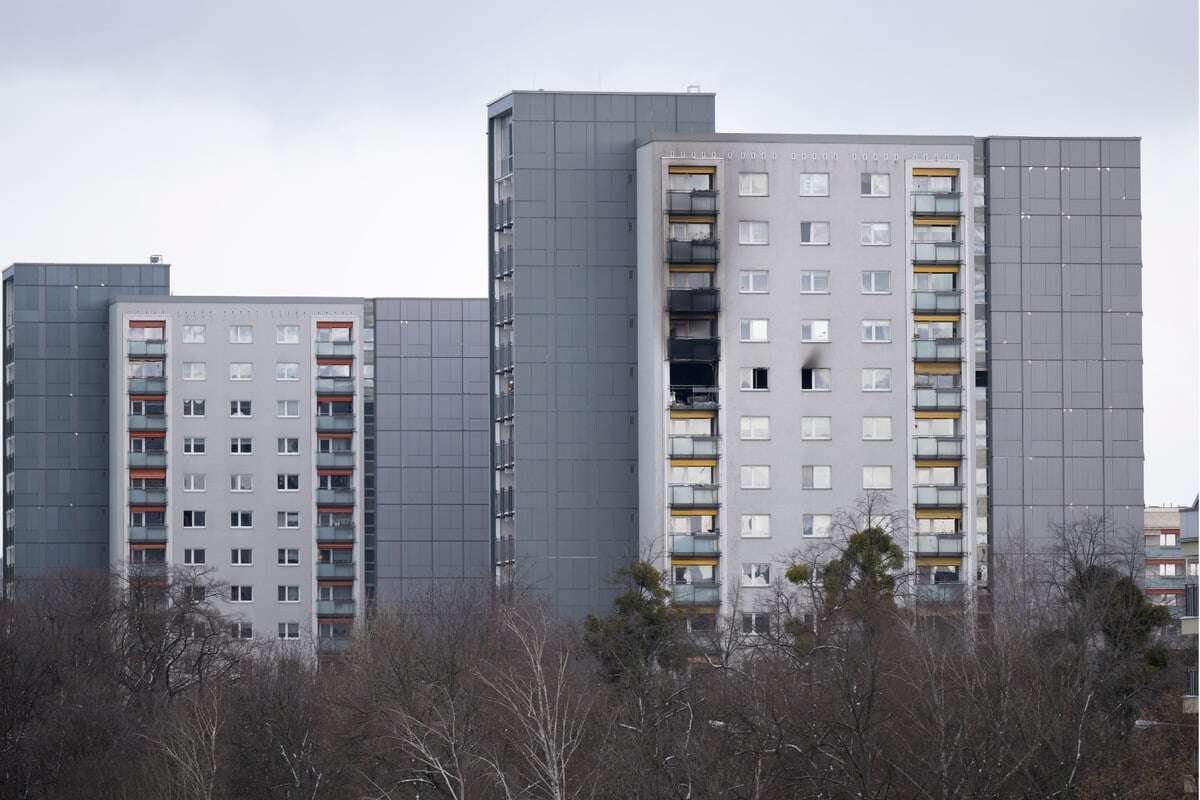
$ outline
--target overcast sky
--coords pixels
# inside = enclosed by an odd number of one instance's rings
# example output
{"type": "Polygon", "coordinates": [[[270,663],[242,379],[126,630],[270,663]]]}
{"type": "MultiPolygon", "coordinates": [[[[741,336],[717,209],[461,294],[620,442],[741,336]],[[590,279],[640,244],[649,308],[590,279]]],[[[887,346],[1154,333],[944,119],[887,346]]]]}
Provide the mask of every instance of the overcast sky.
{"type": "Polygon", "coordinates": [[[717,92],[717,126],[720,131],[939,134],[1131,135],[1142,136],[1147,504],[1188,502],[1198,486],[1197,277],[1197,21],[1195,0],[1112,1],[1002,0],[921,7],[887,2],[672,3],[390,2],[87,0],[0,0],[0,260],[135,261],[160,252],[172,263],[175,293],[485,295],[485,103],[512,88],[669,91],[695,84],[717,92]]]}

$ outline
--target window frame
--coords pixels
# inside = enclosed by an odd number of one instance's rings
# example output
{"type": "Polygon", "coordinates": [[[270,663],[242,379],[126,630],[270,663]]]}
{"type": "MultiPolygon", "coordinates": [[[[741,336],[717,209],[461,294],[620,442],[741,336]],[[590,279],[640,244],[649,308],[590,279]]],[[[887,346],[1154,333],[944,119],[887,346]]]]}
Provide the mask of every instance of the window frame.
{"type": "Polygon", "coordinates": [[[770,196],[770,181],[768,172],[754,171],[738,171],[738,197],[766,197],[770,196]],[[752,191],[754,187],[750,186],[751,191],[746,191],[747,184],[743,179],[748,178],[752,179],[762,177],[762,191],[752,191]]]}

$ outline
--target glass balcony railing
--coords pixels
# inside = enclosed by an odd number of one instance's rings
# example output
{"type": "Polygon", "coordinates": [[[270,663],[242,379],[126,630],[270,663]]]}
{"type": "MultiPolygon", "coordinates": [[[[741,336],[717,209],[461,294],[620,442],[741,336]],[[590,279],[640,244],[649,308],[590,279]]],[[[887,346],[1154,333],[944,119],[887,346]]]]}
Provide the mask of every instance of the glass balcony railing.
{"type": "Polygon", "coordinates": [[[931,410],[942,409],[959,409],[962,405],[962,388],[916,388],[914,392],[914,408],[931,410]]]}
{"type": "Polygon", "coordinates": [[[149,542],[165,542],[167,539],[167,530],[166,526],[158,525],[150,525],[146,526],[133,526],[129,528],[129,541],[134,542],[142,543],[149,542]]]}
{"type": "Polygon", "coordinates": [[[341,599],[337,600],[317,600],[317,616],[354,616],[356,609],[356,601],[353,599],[341,599]]]}
{"type": "Polygon", "coordinates": [[[127,353],[131,356],[165,356],[166,352],[166,342],[163,340],[130,340],[128,343],[127,353]]]}
{"type": "Polygon", "coordinates": [[[129,488],[129,503],[133,505],[165,505],[167,501],[167,490],[164,488],[146,489],[140,488],[129,488]]]}
{"type": "Polygon", "coordinates": [[[130,467],[165,467],[167,462],[167,455],[165,451],[156,451],[152,452],[128,452],[128,463],[130,467]]]}
{"type": "Polygon", "coordinates": [[[668,191],[666,195],[665,210],[667,214],[693,214],[712,215],[718,212],[717,191],[668,191]]]}
{"type": "Polygon", "coordinates": [[[492,252],[493,269],[493,278],[498,279],[502,279],[512,274],[513,270],[513,250],[511,246],[506,246],[492,252]]]}
{"type": "Polygon", "coordinates": [[[128,422],[128,429],[131,431],[161,431],[166,429],[167,425],[167,420],[166,415],[162,414],[154,415],[147,415],[131,414],[127,416],[128,422]]]}
{"type": "Polygon", "coordinates": [[[692,264],[714,264],[718,263],[719,242],[715,239],[685,241],[681,240],[667,240],[667,261],[671,263],[692,264]]]}
{"type": "Polygon", "coordinates": [[[318,637],[318,652],[325,655],[337,655],[346,653],[350,647],[351,639],[348,637],[318,637]]]}
{"type": "Polygon", "coordinates": [[[682,314],[701,314],[714,313],[719,310],[719,290],[714,288],[698,288],[696,289],[673,289],[668,292],[667,311],[682,314]]]}
{"type": "Polygon", "coordinates": [[[356,575],[356,570],[354,562],[326,562],[317,564],[317,579],[353,579],[356,575]]]}
{"type": "Polygon", "coordinates": [[[712,556],[719,555],[720,551],[719,537],[714,531],[703,535],[671,535],[671,554],[677,556],[712,556]]]}
{"type": "Polygon", "coordinates": [[[913,339],[913,359],[921,361],[937,361],[956,362],[962,360],[962,339],[939,339],[933,340],[913,339]]]}
{"type": "Polygon", "coordinates": [[[912,261],[920,263],[949,264],[956,264],[962,262],[962,242],[913,242],[912,261]]]}
{"type": "Polygon", "coordinates": [[[961,214],[961,198],[958,192],[915,192],[911,194],[913,215],[924,216],[957,216],[961,214]]]}
{"type": "Polygon", "coordinates": [[[166,377],[135,377],[128,379],[127,384],[128,392],[132,394],[163,394],[166,390],[166,377]]]}
{"type": "Polygon", "coordinates": [[[714,506],[718,504],[718,498],[719,490],[717,486],[693,485],[670,485],[670,503],[674,506],[714,506]]]}
{"type": "Polygon", "coordinates": [[[928,508],[949,507],[962,507],[964,500],[964,491],[962,486],[920,485],[914,487],[915,501],[915,506],[928,508]]]}
{"type": "Polygon", "coordinates": [[[337,414],[333,415],[318,415],[316,418],[316,429],[320,432],[340,432],[353,431],[355,427],[355,416],[352,414],[337,414]]]}
{"type": "Polygon", "coordinates": [[[960,533],[956,535],[924,536],[915,536],[914,547],[914,554],[919,557],[926,556],[952,556],[956,557],[964,555],[963,542],[963,537],[960,533]]]}
{"type": "Polygon", "coordinates": [[[680,435],[669,437],[669,455],[673,457],[716,457],[719,453],[719,438],[711,436],[693,436],[680,435]]]}
{"type": "Polygon", "coordinates": [[[354,356],[355,346],[353,342],[341,342],[319,341],[316,344],[316,355],[319,357],[350,357],[354,356]]]}
{"type": "Polygon", "coordinates": [[[495,401],[495,418],[497,421],[507,419],[512,417],[514,413],[514,394],[501,394],[496,396],[495,401]]]}
{"type": "Polygon", "coordinates": [[[668,338],[668,358],[673,361],[702,361],[707,362],[719,360],[720,342],[719,338],[668,338]]]}
{"type": "Polygon", "coordinates": [[[498,325],[511,323],[514,319],[514,298],[513,294],[510,293],[499,296],[493,303],[493,322],[498,325]]]}
{"type": "Polygon", "coordinates": [[[316,383],[316,389],[318,394],[352,394],[354,391],[354,379],[347,377],[332,378],[330,377],[318,377],[316,383]]]}
{"type": "Polygon", "coordinates": [[[494,351],[495,357],[495,370],[499,372],[512,369],[514,365],[513,345],[509,344],[497,346],[494,351]]]}
{"type": "Polygon", "coordinates": [[[317,466],[327,468],[352,468],[356,466],[356,454],[351,451],[341,451],[337,452],[317,452],[317,466]]]}
{"type": "Polygon", "coordinates": [[[920,458],[962,458],[964,451],[964,443],[962,438],[952,437],[913,437],[913,448],[914,456],[920,458]]]}
{"type": "Polygon", "coordinates": [[[719,404],[719,390],[715,387],[710,387],[683,385],[670,386],[669,391],[670,395],[668,399],[672,408],[679,409],[717,409],[719,404]]]}
{"type": "Polygon", "coordinates": [[[674,605],[715,605],[720,603],[720,583],[673,584],[671,588],[672,595],[671,600],[674,605]]]}
{"type": "Polygon", "coordinates": [[[913,291],[912,296],[913,310],[917,312],[934,313],[954,313],[962,311],[962,293],[952,289],[952,291],[913,291]]]}
{"type": "Polygon", "coordinates": [[[167,565],[163,562],[158,562],[154,563],[128,564],[128,573],[130,578],[145,579],[165,579],[167,572],[167,565]]]}
{"type": "Polygon", "coordinates": [[[945,582],[943,583],[919,584],[914,587],[915,598],[919,603],[942,604],[954,604],[961,603],[965,596],[966,584],[959,582],[945,582]]]}
{"type": "Polygon", "coordinates": [[[345,489],[318,489],[316,493],[316,500],[319,505],[353,505],[355,502],[355,490],[351,488],[345,489]]]}
{"type": "Polygon", "coordinates": [[[341,542],[354,541],[356,533],[354,525],[322,525],[317,527],[317,538],[318,542],[341,542]]]}

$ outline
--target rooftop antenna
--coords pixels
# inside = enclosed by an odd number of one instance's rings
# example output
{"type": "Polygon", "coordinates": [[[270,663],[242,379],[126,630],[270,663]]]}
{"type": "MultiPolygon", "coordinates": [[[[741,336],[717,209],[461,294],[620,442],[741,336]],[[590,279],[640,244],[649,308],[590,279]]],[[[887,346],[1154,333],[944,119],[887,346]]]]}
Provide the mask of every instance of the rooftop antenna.
{"type": "Polygon", "coordinates": [[[154,264],[158,264],[162,263],[163,256],[160,254],[151,254],[149,257],[149,263],[154,264]]]}

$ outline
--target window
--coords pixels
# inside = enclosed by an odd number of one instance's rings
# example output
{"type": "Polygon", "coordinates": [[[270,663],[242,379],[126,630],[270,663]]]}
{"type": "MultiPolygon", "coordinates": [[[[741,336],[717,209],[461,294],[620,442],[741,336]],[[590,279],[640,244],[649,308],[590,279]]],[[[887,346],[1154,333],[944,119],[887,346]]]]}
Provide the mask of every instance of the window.
{"type": "Polygon", "coordinates": [[[831,368],[801,368],[801,387],[802,391],[831,391],[831,368]]]}
{"type": "Polygon", "coordinates": [[[866,173],[861,173],[861,195],[865,197],[886,197],[890,196],[890,174],[866,173]]]}
{"type": "Polygon", "coordinates": [[[768,196],[768,173],[739,173],[738,178],[738,192],[739,196],[768,196]]]}
{"type": "Polygon", "coordinates": [[[299,491],[299,474],[277,474],[277,490],[283,492],[290,492],[299,491]]]}
{"type": "Polygon", "coordinates": [[[1162,547],[1173,547],[1178,546],[1178,539],[1179,533],[1176,531],[1163,531],[1160,533],[1158,545],[1162,547]]]}
{"type": "Polygon", "coordinates": [[[246,400],[232,400],[230,403],[230,417],[252,417],[252,401],[246,400]]]}
{"type": "Polygon", "coordinates": [[[867,294],[889,294],[891,291],[891,272],[885,270],[881,271],[862,271],[862,293],[867,294]]]}
{"type": "Polygon", "coordinates": [[[298,344],[300,340],[299,337],[299,326],[295,325],[276,325],[276,344],[298,344]]]}
{"type": "Polygon", "coordinates": [[[740,419],[740,438],[743,440],[765,440],[770,438],[769,427],[770,418],[763,416],[742,416],[740,419]]]}
{"type": "Polygon", "coordinates": [[[291,455],[300,453],[298,437],[279,437],[277,440],[277,454],[282,455],[291,455]]]}
{"type": "Polygon", "coordinates": [[[183,416],[191,418],[201,418],[205,416],[205,401],[200,399],[183,400],[183,416]]]}
{"type": "Polygon", "coordinates": [[[299,548],[279,548],[277,551],[277,564],[287,566],[295,566],[299,565],[299,548]]]}
{"type": "Polygon", "coordinates": [[[300,527],[299,516],[299,512],[295,511],[279,511],[277,514],[277,528],[284,529],[296,529],[300,527]]]}
{"type": "Polygon", "coordinates": [[[832,515],[822,514],[804,514],[802,517],[802,536],[810,538],[826,538],[830,536],[832,525],[832,515]]]}
{"type": "Polygon", "coordinates": [[[253,327],[248,325],[231,325],[229,328],[229,342],[236,344],[248,344],[253,342],[253,327]]]}
{"type": "Polygon", "coordinates": [[[281,640],[297,640],[300,638],[299,627],[299,623],[295,622],[280,622],[278,625],[278,638],[281,640]]]}
{"type": "Polygon", "coordinates": [[[202,565],[206,563],[206,550],[203,548],[186,548],[184,551],[184,565],[202,565]]]}
{"type": "Polygon", "coordinates": [[[183,492],[202,492],[206,491],[206,478],[205,474],[188,473],[183,476],[183,492]]]}
{"type": "Polygon", "coordinates": [[[832,475],[832,468],[828,465],[806,465],[802,467],[802,488],[818,490],[831,489],[832,475]]]}
{"type": "Polygon", "coordinates": [[[878,440],[892,440],[892,417],[884,417],[863,417],[862,422],[862,439],[867,441],[878,440]]]}
{"type": "Polygon", "coordinates": [[[825,196],[829,195],[829,173],[800,173],[798,177],[799,179],[799,195],[808,197],[825,196]]]}
{"type": "Polygon", "coordinates": [[[182,343],[205,343],[205,339],[206,325],[182,325],[182,343]]]}
{"type": "Polygon", "coordinates": [[[278,418],[297,418],[300,416],[298,400],[279,400],[276,404],[278,418]]]}
{"type": "Polygon", "coordinates": [[[298,363],[280,362],[275,364],[275,377],[277,381],[296,381],[300,379],[300,368],[298,363]]]}
{"type": "Polygon", "coordinates": [[[769,223],[765,221],[739,221],[738,226],[739,244],[746,245],[767,245],[769,242],[769,223]]]}
{"type": "Polygon", "coordinates": [[[755,465],[753,466],[744,466],[740,467],[741,488],[746,489],[767,489],[770,485],[770,467],[766,465],[755,465]]]}
{"type": "Polygon", "coordinates": [[[1148,572],[1151,576],[1157,575],[1159,577],[1175,577],[1183,574],[1179,570],[1177,564],[1172,562],[1163,562],[1156,565],[1150,565],[1148,572]]]}
{"type": "Polygon", "coordinates": [[[765,367],[744,367],[739,369],[739,375],[740,389],[743,391],[767,391],[769,388],[769,369],[765,367]]]}
{"type": "Polygon", "coordinates": [[[890,223],[884,222],[866,222],[860,224],[860,244],[866,246],[879,246],[890,245],[890,223]]]}
{"type": "Polygon", "coordinates": [[[868,342],[883,343],[892,341],[891,330],[891,320],[867,319],[862,321],[862,342],[868,342]]]}
{"type": "Polygon", "coordinates": [[[250,511],[230,511],[230,528],[253,528],[253,513],[250,511]]]}
{"type": "MultiPolygon", "coordinates": [[[[712,279],[713,273],[703,273],[669,272],[668,277],[668,287],[672,289],[685,289],[712,288],[713,284],[712,279]]],[[[366,332],[373,329],[364,329],[364,341],[366,341],[366,332]]]]}
{"type": "Polygon", "coordinates": [[[802,270],[800,273],[801,293],[812,294],[829,294],[829,288],[830,272],[827,270],[802,270]]]}
{"type": "Polygon", "coordinates": [[[235,381],[245,381],[252,380],[253,374],[253,363],[235,362],[229,364],[229,379],[235,381]]]}
{"type": "Polygon", "coordinates": [[[277,598],[279,602],[296,603],[300,601],[300,587],[297,585],[279,585],[277,588],[277,598]]]}
{"type": "Polygon", "coordinates": [[[770,615],[766,612],[744,612],[742,615],[742,633],[746,635],[768,635],[770,632],[770,615]]]}
{"type": "Polygon", "coordinates": [[[770,537],[770,524],[771,518],[769,514],[741,514],[741,527],[740,531],[743,538],[766,538],[770,537]]]}
{"type": "Polygon", "coordinates": [[[832,436],[831,416],[807,416],[801,418],[802,426],[802,439],[809,440],[830,440],[832,436]]]}
{"type": "Polygon", "coordinates": [[[767,293],[769,290],[769,274],[767,270],[741,270],[739,273],[739,293],[767,293]]]}
{"type": "Polygon", "coordinates": [[[892,466],[864,466],[862,470],[863,478],[863,489],[872,490],[890,490],[892,487],[892,466]]]}
{"type": "Polygon", "coordinates": [[[802,324],[801,336],[803,342],[828,342],[830,338],[830,329],[829,320],[825,319],[803,319],[802,324]]]}
{"type": "Polygon", "coordinates": [[[317,373],[319,378],[351,378],[351,366],[348,364],[318,364],[317,373]]]}
{"type": "MultiPolygon", "coordinates": [[[[713,222],[671,222],[668,233],[670,239],[674,241],[709,241],[713,239],[713,222]]],[[[340,329],[319,329],[319,341],[334,341],[327,338],[320,338],[324,330],[334,331],[340,329]]]]}
{"type": "Polygon", "coordinates": [[[862,391],[891,391],[892,387],[891,374],[891,368],[865,368],[861,370],[862,380],[862,391]]]}
{"type": "Polygon", "coordinates": [[[248,437],[232,437],[230,440],[230,454],[251,454],[253,451],[252,438],[248,437]]]}
{"type": "Polygon", "coordinates": [[[232,585],[230,588],[230,601],[236,603],[247,603],[253,601],[253,587],[246,585],[232,585]]]}
{"type": "Polygon", "coordinates": [[[183,510],[183,528],[202,528],[206,527],[206,512],[202,510],[183,510]]]}
{"type": "Polygon", "coordinates": [[[181,366],[181,379],[185,381],[201,381],[206,379],[206,362],[184,362],[181,366]]]}
{"type": "Polygon", "coordinates": [[[770,585],[770,567],[769,563],[743,563],[742,568],[742,580],[741,585],[744,587],[765,587],[770,585]]]}
{"type": "Polygon", "coordinates": [[[805,245],[828,245],[830,241],[830,227],[829,222],[819,221],[806,221],[800,223],[800,244],[805,245]]]}
{"type": "Polygon", "coordinates": [[[742,319],[740,322],[740,340],[746,342],[763,342],[768,341],[768,319],[742,319]]]}
{"type": "Polygon", "coordinates": [[[253,565],[253,554],[251,548],[231,548],[230,565],[253,565]]]}
{"type": "Polygon", "coordinates": [[[206,445],[204,437],[185,437],[183,441],[183,452],[186,454],[204,454],[206,445]]]}
{"type": "Polygon", "coordinates": [[[251,623],[247,622],[234,622],[230,624],[230,634],[231,638],[247,640],[253,638],[253,628],[251,623]]]}
{"type": "Polygon", "coordinates": [[[230,474],[230,492],[248,492],[253,491],[253,478],[252,474],[230,474]]]}
{"type": "Polygon", "coordinates": [[[189,585],[184,587],[184,597],[188,602],[195,603],[200,603],[204,602],[206,595],[206,591],[205,586],[189,585]]]}

